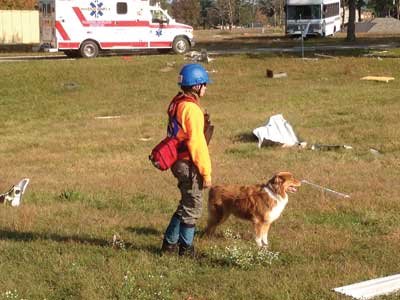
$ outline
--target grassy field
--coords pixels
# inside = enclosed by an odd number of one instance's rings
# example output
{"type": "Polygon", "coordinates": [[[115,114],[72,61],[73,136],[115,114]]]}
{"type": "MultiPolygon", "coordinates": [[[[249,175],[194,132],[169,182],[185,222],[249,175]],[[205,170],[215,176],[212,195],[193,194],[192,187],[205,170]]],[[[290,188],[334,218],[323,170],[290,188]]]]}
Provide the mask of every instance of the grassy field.
{"type": "MultiPolygon", "coordinates": [[[[20,208],[5,206],[0,208],[0,299],[181,299],[185,300],[238,299],[272,300],[291,299],[347,299],[331,290],[335,287],[398,273],[400,240],[400,193],[397,184],[400,174],[400,143],[398,129],[400,125],[399,83],[400,61],[396,56],[380,59],[355,55],[338,56],[334,59],[302,60],[296,57],[261,55],[219,56],[207,66],[213,82],[201,104],[210,112],[216,128],[210,147],[212,158],[214,183],[254,184],[267,181],[276,171],[289,170],[297,177],[352,195],[350,199],[338,198],[307,186],[290,196],[289,203],[281,218],[271,227],[269,251],[255,249],[250,224],[232,218],[221,227],[216,238],[206,239],[200,236],[206,224],[206,210],[199,223],[196,241],[197,259],[160,256],[159,250],[164,230],[179,198],[174,176],[156,170],[146,159],[152,148],[165,134],[166,107],[178,89],[176,83],[177,73],[185,62],[181,56],[169,55],[106,57],[90,60],[37,61],[0,64],[1,167],[0,190],[4,191],[24,176],[32,179],[20,208]],[[309,143],[352,145],[353,150],[319,151],[266,147],[258,149],[251,130],[264,124],[272,114],[282,113],[300,137],[309,143]],[[396,77],[394,81],[383,83],[359,80],[367,75],[396,77]],[[286,79],[266,79],[266,68],[289,74],[286,79]],[[112,244],[114,234],[122,239],[115,248],[112,244]],[[114,119],[96,119],[101,116],[121,116],[114,119]],[[372,154],[370,148],[378,149],[379,154],[372,154]]],[[[399,293],[381,299],[400,299],[399,293]]]]}

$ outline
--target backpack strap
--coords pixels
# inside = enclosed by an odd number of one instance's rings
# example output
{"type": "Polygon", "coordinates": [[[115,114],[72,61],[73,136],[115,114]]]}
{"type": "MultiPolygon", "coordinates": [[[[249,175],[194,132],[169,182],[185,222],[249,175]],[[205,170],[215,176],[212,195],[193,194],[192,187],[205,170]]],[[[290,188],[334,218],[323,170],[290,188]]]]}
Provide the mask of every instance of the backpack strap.
{"type": "Polygon", "coordinates": [[[179,104],[183,102],[190,102],[194,103],[198,105],[198,104],[197,100],[193,97],[192,97],[180,92],[173,99],[168,107],[167,113],[169,118],[168,126],[167,131],[167,135],[171,137],[175,137],[177,134],[180,126],[182,129],[182,126],[178,121],[176,117],[177,112],[179,104]]]}

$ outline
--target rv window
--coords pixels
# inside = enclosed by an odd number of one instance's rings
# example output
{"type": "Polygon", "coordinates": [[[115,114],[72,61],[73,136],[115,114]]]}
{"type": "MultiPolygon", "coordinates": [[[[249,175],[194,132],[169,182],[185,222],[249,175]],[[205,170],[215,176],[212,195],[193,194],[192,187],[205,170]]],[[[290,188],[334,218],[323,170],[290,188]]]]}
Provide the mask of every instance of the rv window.
{"type": "Polygon", "coordinates": [[[287,18],[291,20],[297,20],[314,19],[320,19],[321,17],[321,9],[320,5],[288,5],[287,8],[287,13],[288,17],[287,18]]]}
{"type": "Polygon", "coordinates": [[[337,16],[340,14],[340,8],[339,3],[334,3],[330,4],[324,5],[323,9],[324,11],[324,17],[326,18],[330,17],[337,16]]]}
{"type": "Polygon", "coordinates": [[[117,2],[117,14],[127,14],[127,3],[125,2],[117,2]]]}

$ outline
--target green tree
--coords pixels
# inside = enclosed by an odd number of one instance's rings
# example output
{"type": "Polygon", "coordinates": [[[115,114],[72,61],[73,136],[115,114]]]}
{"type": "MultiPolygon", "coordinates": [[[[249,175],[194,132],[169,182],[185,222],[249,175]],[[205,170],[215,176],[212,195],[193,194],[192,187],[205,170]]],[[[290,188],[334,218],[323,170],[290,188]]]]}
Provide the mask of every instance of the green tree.
{"type": "Polygon", "coordinates": [[[196,0],[173,0],[171,4],[171,12],[173,17],[179,22],[190,24],[194,27],[198,27],[199,26],[201,22],[200,15],[200,1],[196,0]]]}
{"type": "Polygon", "coordinates": [[[254,19],[253,12],[253,7],[250,3],[246,2],[248,3],[244,3],[239,7],[238,12],[239,12],[238,21],[241,26],[242,25],[250,26],[254,19]]]}
{"type": "Polygon", "coordinates": [[[390,0],[371,0],[373,1],[369,1],[368,6],[374,10],[376,16],[379,17],[385,17],[395,15],[396,13],[397,8],[396,7],[398,4],[398,0],[396,1],[390,0]],[[397,1],[397,5],[396,4],[397,1]]]}
{"type": "Polygon", "coordinates": [[[0,0],[0,9],[5,9],[5,10],[9,9],[20,10],[30,10],[35,9],[35,8],[37,1],[35,0],[0,0]]]}
{"type": "Polygon", "coordinates": [[[200,11],[201,23],[204,29],[210,26],[210,21],[208,17],[208,10],[212,9],[213,7],[214,2],[211,0],[200,0],[200,11]]]}

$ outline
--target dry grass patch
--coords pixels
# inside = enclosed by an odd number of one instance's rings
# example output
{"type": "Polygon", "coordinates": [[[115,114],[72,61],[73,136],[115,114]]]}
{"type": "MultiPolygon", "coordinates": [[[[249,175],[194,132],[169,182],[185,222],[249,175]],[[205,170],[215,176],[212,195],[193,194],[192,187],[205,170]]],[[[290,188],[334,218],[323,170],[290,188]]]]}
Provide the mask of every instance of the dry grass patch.
{"type": "MultiPolygon", "coordinates": [[[[185,62],[179,55],[133,56],[129,62],[115,56],[93,60],[27,62],[2,65],[0,100],[2,167],[0,186],[3,191],[22,177],[32,178],[21,208],[2,207],[0,211],[0,300],[9,291],[16,291],[18,299],[321,299],[340,299],[331,289],[335,286],[395,273],[397,264],[399,192],[395,187],[399,174],[399,144],[397,131],[400,108],[396,99],[400,66],[397,58],[386,58],[381,61],[373,58],[340,56],[338,60],[303,61],[298,58],[266,55],[221,56],[205,67],[218,71],[210,75],[214,80],[201,104],[209,111],[216,128],[210,147],[212,158],[214,183],[254,184],[267,181],[276,171],[289,170],[296,176],[350,195],[352,199],[344,199],[304,186],[289,199],[289,203],[282,216],[270,229],[271,252],[280,254],[269,264],[260,263],[260,255],[254,252],[251,224],[232,219],[222,226],[218,238],[208,240],[199,235],[195,239],[199,257],[194,260],[159,255],[162,235],[180,197],[172,174],[157,171],[147,159],[150,150],[165,135],[166,107],[177,90],[175,75],[185,62]],[[349,144],[353,150],[321,151],[258,147],[251,130],[264,124],[270,116],[281,112],[300,137],[309,143],[349,144]],[[366,75],[391,75],[397,79],[387,84],[358,80],[366,75]],[[275,80],[265,78],[266,68],[288,73],[288,78],[275,80]],[[118,250],[112,247],[113,234],[119,235],[125,246],[118,250]],[[171,60],[177,63],[170,72],[160,72],[171,60]],[[223,235],[227,229],[241,238],[233,240],[223,235]],[[122,116],[118,119],[98,120],[96,116],[122,116]],[[66,88],[66,83],[76,83],[73,89],[66,88]],[[379,150],[380,154],[370,153],[370,147],[379,150]],[[231,252],[234,243],[241,251],[231,252]],[[246,262],[246,268],[238,266],[239,261],[246,262]],[[213,254],[213,246],[221,251],[213,254]]],[[[200,234],[207,223],[204,214],[198,226],[200,234]]]]}

